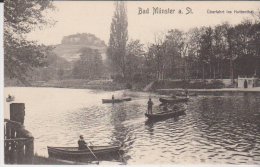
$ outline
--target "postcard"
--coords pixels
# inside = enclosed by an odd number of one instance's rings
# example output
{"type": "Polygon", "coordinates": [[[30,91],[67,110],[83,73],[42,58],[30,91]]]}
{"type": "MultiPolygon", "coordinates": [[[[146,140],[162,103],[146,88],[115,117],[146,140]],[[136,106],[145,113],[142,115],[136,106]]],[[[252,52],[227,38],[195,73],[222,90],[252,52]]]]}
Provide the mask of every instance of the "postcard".
{"type": "Polygon", "coordinates": [[[3,143],[3,165],[92,165],[96,164],[105,165],[223,165],[229,164],[238,165],[260,165],[260,78],[260,3],[255,1],[66,1],[5,0],[3,22],[4,69],[3,126],[4,138],[3,143]]]}

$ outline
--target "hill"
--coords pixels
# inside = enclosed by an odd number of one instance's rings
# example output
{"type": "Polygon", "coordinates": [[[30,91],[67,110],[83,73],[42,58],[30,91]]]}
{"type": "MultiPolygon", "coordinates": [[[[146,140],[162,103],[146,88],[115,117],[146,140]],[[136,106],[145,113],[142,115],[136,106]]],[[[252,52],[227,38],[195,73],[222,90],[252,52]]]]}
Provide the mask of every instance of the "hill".
{"type": "Polygon", "coordinates": [[[58,56],[63,58],[67,60],[68,61],[74,61],[78,59],[80,54],[79,51],[81,49],[86,47],[99,50],[102,56],[102,59],[105,59],[106,55],[106,53],[105,55],[107,47],[105,43],[105,42],[95,36],[95,35],[87,33],[77,33],[79,34],[75,34],[63,37],[61,44],[53,46],[55,47],[54,52],[58,56]]]}

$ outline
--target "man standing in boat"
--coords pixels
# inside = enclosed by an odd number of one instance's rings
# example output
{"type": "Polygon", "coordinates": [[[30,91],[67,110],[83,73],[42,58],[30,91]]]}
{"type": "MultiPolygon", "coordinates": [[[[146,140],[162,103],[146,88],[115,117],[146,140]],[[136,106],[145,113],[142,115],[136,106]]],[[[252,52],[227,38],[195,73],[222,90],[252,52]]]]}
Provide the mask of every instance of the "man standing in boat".
{"type": "Polygon", "coordinates": [[[185,88],[185,92],[184,90],[186,97],[189,97],[189,92],[187,88],[185,88]]]}
{"type": "Polygon", "coordinates": [[[114,103],[114,95],[112,95],[112,103],[114,103]]]}
{"type": "Polygon", "coordinates": [[[80,135],[80,139],[78,141],[78,148],[79,150],[83,150],[88,148],[87,145],[87,144],[84,139],[83,135],[80,135]]]}
{"type": "Polygon", "coordinates": [[[153,103],[151,99],[152,98],[149,98],[148,105],[148,114],[152,114],[152,109],[153,103]]]}

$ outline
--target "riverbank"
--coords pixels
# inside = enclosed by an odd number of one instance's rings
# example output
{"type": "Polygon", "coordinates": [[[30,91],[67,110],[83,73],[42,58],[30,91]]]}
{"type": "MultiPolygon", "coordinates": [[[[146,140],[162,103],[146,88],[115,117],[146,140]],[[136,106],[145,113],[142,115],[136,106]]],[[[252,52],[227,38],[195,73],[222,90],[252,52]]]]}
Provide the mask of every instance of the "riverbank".
{"type": "Polygon", "coordinates": [[[126,84],[118,83],[114,82],[111,80],[92,80],[76,79],[73,79],[69,80],[53,80],[46,82],[35,82],[31,84],[31,86],[36,87],[48,87],[61,88],[65,88],[82,89],[97,89],[111,91],[126,89],[126,84]]]}
{"type": "Polygon", "coordinates": [[[33,165],[85,165],[90,163],[84,163],[72,161],[63,160],[57,159],[46,157],[41,156],[37,155],[35,155],[33,159],[33,165]]]}
{"type": "Polygon", "coordinates": [[[77,79],[65,79],[63,80],[58,80],[42,81],[38,81],[30,82],[30,85],[24,85],[18,82],[19,81],[15,82],[15,80],[11,80],[5,81],[5,87],[43,87],[62,88],[82,89],[92,89],[108,91],[113,91],[129,89],[136,91],[142,91],[143,89],[147,84],[145,83],[134,83],[120,82],[116,82],[112,80],[97,80],[77,79]]]}
{"type": "MultiPolygon", "coordinates": [[[[196,93],[198,95],[242,95],[249,94],[260,95],[260,87],[256,87],[252,88],[231,88],[213,89],[189,89],[187,90],[191,93],[196,93]]],[[[183,89],[157,89],[156,92],[160,94],[168,95],[176,93],[182,92],[185,90],[183,89]]]]}

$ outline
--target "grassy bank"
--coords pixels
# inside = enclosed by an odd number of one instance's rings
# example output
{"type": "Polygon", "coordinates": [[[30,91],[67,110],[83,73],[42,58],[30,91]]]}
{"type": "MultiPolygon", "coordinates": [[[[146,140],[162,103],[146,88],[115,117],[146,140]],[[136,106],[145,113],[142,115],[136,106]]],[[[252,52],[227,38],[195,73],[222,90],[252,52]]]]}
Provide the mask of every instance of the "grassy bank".
{"type": "MultiPolygon", "coordinates": [[[[149,85],[146,91],[155,91],[158,89],[186,89],[184,88],[191,89],[219,89],[224,88],[226,87],[222,80],[213,80],[209,81],[205,80],[160,80],[152,82],[152,84],[145,82],[140,81],[138,82],[128,82],[121,80],[123,81],[103,80],[95,80],[75,79],[68,79],[64,80],[58,80],[42,81],[32,82],[30,86],[37,87],[50,87],[63,88],[84,89],[95,89],[111,91],[127,89],[135,90],[136,91],[141,91],[149,84],[149,85]]],[[[8,87],[8,84],[4,85],[8,87]]],[[[17,85],[15,86],[19,86],[21,85],[17,85]]]]}
{"type": "Polygon", "coordinates": [[[154,91],[158,89],[186,89],[184,88],[191,89],[220,89],[225,87],[225,84],[220,80],[213,80],[209,82],[210,81],[196,80],[161,80],[159,81],[155,81],[152,86],[151,84],[150,91],[154,91]]]}
{"type": "Polygon", "coordinates": [[[36,82],[32,84],[32,86],[39,87],[49,87],[66,88],[85,89],[94,89],[109,90],[113,91],[116,90],[126,89],[126,84],[113,82],[112,80],[95,80],[89,81],[91,80],[75,79],[72,79],[68,80],[53,80],[46,82],[36,82]]]}

